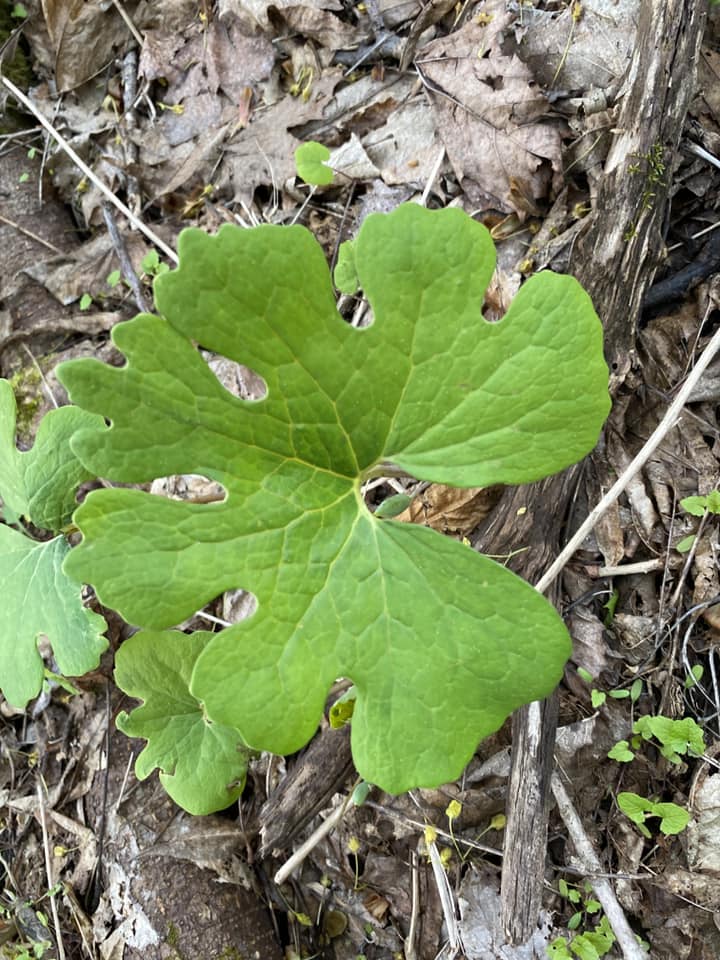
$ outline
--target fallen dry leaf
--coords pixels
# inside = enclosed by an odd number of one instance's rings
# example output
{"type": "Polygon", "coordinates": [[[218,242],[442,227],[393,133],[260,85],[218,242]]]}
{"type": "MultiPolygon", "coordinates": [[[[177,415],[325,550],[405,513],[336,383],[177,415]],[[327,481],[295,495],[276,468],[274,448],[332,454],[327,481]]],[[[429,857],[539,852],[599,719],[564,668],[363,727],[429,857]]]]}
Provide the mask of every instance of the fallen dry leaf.
{"type": "Polygon", "coordinates": [[[479,488],[455,488],[432,483],[427,489],[414,498],[410,506],[395,519],[400,521],[426,525],[443,533],[453,533],[467,536],[487,515],[499,499],[502,488],[498,486],[479,488]]]}
{"type": "Polygon", "coordinates": [[[445,144],[450,162],[470,202],[485,209],[492,208],[508,213],[515,211],[520,217],[541,212],[539,206],[562,188],[561,140],[558,125],[547,120],[548,104],[527,66],[516,56],[507,56],[502,49],[503,28],[512,20],[502,4],[495,4],[493,19],[484,26],[472,20],[459,30],[424,47],[415,62],[423,78],[435,112],[439,132],[445,144]]]}
{"type": "Polygon", "coordinates": [[[55,77],[58,91],[62,93],[73,89],[92,77],[112,60],[114,47],[123,43],[127,37],[127,28],[117,11],[111,5],[99,0],[43,0],[42,5],[43,14],[55,53],[55,77]]]}

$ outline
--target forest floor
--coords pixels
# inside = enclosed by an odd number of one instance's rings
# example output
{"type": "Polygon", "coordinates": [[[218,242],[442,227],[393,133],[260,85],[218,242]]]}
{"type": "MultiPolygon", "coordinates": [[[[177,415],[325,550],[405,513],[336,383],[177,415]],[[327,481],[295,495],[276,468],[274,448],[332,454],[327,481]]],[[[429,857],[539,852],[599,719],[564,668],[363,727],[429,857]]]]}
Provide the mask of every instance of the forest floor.
{"type": "MultiPolygon", "coordinates": [[[[25,711],[0,702],[0,957],[182,958],[376,960],[608,958],[623,956],[592,887],[598,876],[609,879],[620,909],[653,959],[713,960],[720,956],[720,684],[719,503],[705,498],[720,486],[720,363],[713,363],[674,427],[565,568],[557,602],[574,642],[560,690],[555,762],[602,868],[584,869],[551,798],[541,916],[528,943],[510,946],[503,931],[500,887],[511,744],[510,723],[482,743],[459,782],[391,797],[374,788],[361,805],[346,804],[355,784],[348,733],[325,724],[308,748],[287,759],[264,755],[250,761],[247,787],[238,802],[222,813],[193,818],[170,802],[156,778],[136,781],[131,763],[144,745],[118,734],[113,718],[132,704],[113,685],[113,654],[129,636],[129,626],[104,609],[111,646],[97,670],[66,687],[53,680],[25,711]],[[310,835],[316,840],[281,885],[274,875],[310,835]],[[329,816],[335,828],[316,835],[329,816]]],[[[332,260],[370,212],[388,212],[404,202],[460,207],[490,228],[499,257],[487,302],[500,315],[530,273],[547,266],[563,273],[602,181],[643,6],[638,0],[453,3],[446,0],[274,0],[0,2],[0,70],[30,98],[32,110],[5,89],[0,128],[0,375],[10,380],[18,402],[18,444],[27,449],[43,413],[68,399],[53,370],[63,360],[89,356],[120,363],[109,332],[152,302],[152,284],[187,225],[213,233],[223,224],[305,224],[332,260]],[[297,175],[295,149],[311,139],[329,147],[333,183],[312,188],[297,175]],[[40,114],[92,170],[103,191],[40,125],[40,114]],[[123,201],[150,236],[108,202],[106,191],[123,201]]],[[[628,317],[633,345],[600,446],[576,490],[564,540],[648,439],[718,326],[720,135],[720,18],[710,13],[698,66],[681,80],[695,85],[679,151],[672,157],[626,157],[627,175],[646,178],[648,206],[660,181],[670,199],[661,214],[663,253],[640,315],[628,317]]],[[[424,484],[405,519],[472,543],[498,503],[498,491],[458,490],[424,484]]],[[[191,626],[237,619],[230,594],[210,604],[191,626]]],[[[398,482],[386,477],[367,493],[373,506],[398,491],[398,482]]],[[[519,539],[501,560],[522,574],[527,544],[519,539]]],[[[199,495],[187,478],[173,478],[173,496],[199,495]]]]}

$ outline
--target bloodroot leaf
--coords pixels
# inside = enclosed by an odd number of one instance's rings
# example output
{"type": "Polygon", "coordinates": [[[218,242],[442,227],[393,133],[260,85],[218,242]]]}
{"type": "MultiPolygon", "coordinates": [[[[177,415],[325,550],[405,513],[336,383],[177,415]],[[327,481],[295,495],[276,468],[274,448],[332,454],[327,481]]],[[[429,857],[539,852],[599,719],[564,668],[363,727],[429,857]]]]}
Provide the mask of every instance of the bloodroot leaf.
{"type": "MultiPolygon", "coordinates": [[[[238,730],[251,747],[285,753],[302,747],[316,729],[330,684],[340,675],[352,679],[358,693],[352,721],[353,754],[360,776],[393,793],[456,778],[480,741],[520,704],[546,695],[557,683],[570,650],[569,635],[555,610],[524,581],[468,547],[427,528],[372,517],[359,492],[364,478],[402,470],[422,479],[459,486],[528,482],[563,468],[592,450],[609,407],[600,325],[588,297],[573,278],[544,273],[527,282],[500,323],[486,323],[479,310],[494,266],[494,249],[487,230],[458,210],[433,211],[410,205],[367,219],[343,259],[374,311],[371,326],[355,330],[337,315],[331,278],[321,248],[304,227],[222,228],[214,238],[190,229],[179,237],[180,267],[155,283],[160,317],[145,315],[115,328],[112,338],[128,359],[120,370],[89,359],[62,364],[59,375],[75,402],[112,420],[111,430],[83,430],[72,446],[88,468],[115,481],[139,482],[174,473],[197,473],[220,482],[228,494],[221,503],[182,503],[123,488],[92,492],[74,517],[85,538],[67,559],[67,571],[93,584],[102,600],[145,628],[172,627],[226,589],[241,587],[254,593],[258,604],[253,617],[212,636],[195,664],[189,688],[213,720],[238,730]],[[260,401],[240,400],[225,391],[203,361],[196,343],[249,367],[264,379],[268,394],[260,401]]],[[[174,650],[176,634],[154,640],[174,650]]]]}
{"type": "Polygon", "coordinates": [[[75,497],[77,486],[94,476],[80,462],[70,447],[70,439],[78,429],[92,427],[103,429],[103,419],[77,408],[68,406],[50,411],[41,422],[32,448],[24,453],[17,449],[15,438],[16,418],[16,405],[11,384],[6,380],[0,378],[0,496],[5,506],[12,514],[29,519],[37,527],[57,532],[68,522],[77,504],[75,497]]]}
{"type": "Polygon", "coordinates": [[[213,722],[206,716],[201,705],[189,690],[190,679],[197,658],[213,635],[205,632],[160,634],[144,632],[134,635],[124,642],[116,656],[115,677],[118,686],[131,696],[145,700],[144,704],[130,713],[122,712],[117,719],[117,727],[129,736],[144,738],[149,742],[136,761],[135,770],[138,779],[144,779],[156,768],[161,768],[160,780],[168,794],[183,808],[200,816],[228,806],[240,795],[245,783],[248,752],[237,730],[213,722]]]}
{"type": "MultiPolygon", "coordinates": [[[[81,675],[95,668],[108,642],[102,635],[106,625],[103,618],[84,607],[81,597],[81,584],[61,569],[69,547],[62,536],[41,543],[0,523],[0,689],[10,704],[21,709],[40,692],[45,668],[36,644],[42,635],[49,639],[59,671],[68,676],[81,675]]],[[[68,522],[76,504],[75,496],[78,485],[92,476],[70,449],[70,438],[80,427],[104,429],[102,418],[70,406],[49,412],[41,422],[32,449],[22,453],[16,446],[16,403],[10,383],[0,378],[0,497],[6,522],[23,518],[46,530],[58,531],[68,522]]]]}
{"type": "Polygon", "coordinates": [[[21,709],[40,692],[44,673],[43,661],[36,646],[40,635],[48,636],[59,671],[66,676],[79,676],[95,668],[108,642],[102,635],[106,625],[102,617],[84,607],[81,598],[81,585],[62,571],[62,562],[69,549],[63,536],[44,542],[36,542],[9,527],[0,524],[0,580],[2,600],[0,604],[0,688],[10,704],[21,709]]]}

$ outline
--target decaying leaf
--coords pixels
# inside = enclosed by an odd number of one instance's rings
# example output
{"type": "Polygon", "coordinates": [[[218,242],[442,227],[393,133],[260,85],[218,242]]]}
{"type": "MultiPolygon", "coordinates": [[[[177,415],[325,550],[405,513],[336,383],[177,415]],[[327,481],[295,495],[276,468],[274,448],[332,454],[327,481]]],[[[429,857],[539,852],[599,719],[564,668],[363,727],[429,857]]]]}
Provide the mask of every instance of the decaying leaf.
{"type": "Polygon", "coordinates": [[[532,214],[562,186],[561,144],[559,128],[547,120],[548,104],[527,66],[516,56],[507,56],[502,49],[502,32],[512,18],[503,3],[496,4],[491,21],[481,24],[473,19],[459,30],[426,46],[419,52],[416,62],[426,82],[426,90],[432,101],[439,131],[458,179],[471,202],[485,208],[493,208],[506,213],[515,211],[522,217],[532,214]]]}

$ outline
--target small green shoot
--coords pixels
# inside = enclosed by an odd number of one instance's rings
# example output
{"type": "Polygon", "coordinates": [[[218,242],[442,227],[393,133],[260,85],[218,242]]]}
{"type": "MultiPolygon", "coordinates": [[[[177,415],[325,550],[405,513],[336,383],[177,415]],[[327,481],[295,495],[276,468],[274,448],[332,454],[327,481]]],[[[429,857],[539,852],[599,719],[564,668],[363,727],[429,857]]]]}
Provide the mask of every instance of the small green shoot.
{"type": "Polygon", "coordinates": [[[645,837],[650,838],[651,834],[645,823],[648,817],[660,817],[659,829],[665,836],[678,834],[686,828],[690,818],[689,812],[678,804],[667,802],[655,802],[631,792],[621,792],[617,796],[618,807],[638,828],[645,837]]]}
{"type": "Polygon", "coordinates": [[[681,762],[681,757],[687,754],[698,757],[703,755],[705,746],[702,728],[691,718],[675,720],[660,715],[640,717],[633,725],[633,736],[631,741],[621,740],[609,751],[608,757],[619,762],[630,762],[634,757],[633,751],[638,751],[643,741],[654,739],[659,741],[658,750],[669,762],[677,764],[681,762]]]}
{"type": "Polygon", "coordinates": [[[121,279],[121,270],[115,270],[110,273],[106,278],[106,282],[109,287],[114,288],[118,285],[121,279]]]}
{"type": "Polygon", "coordinates": [[[675,547],[676,551],[682,554],[689,552],[693,545],[696,539],[696,534],[691,534],[679,540],[675,547]]]}
{"type": "MultiPolygon", "coordinates": [[[[546,946],[546,954],[549,960],[599,960],[609,952],[617,941],[607,919],[604,915],[592,929],[576,933],[571,939],[564,937],[558,937],[546,946]]],[[[568,923],[568,929],[573,931],[579,928],[588,915],[597,914],[601,906],[596,900],[589,900],[584,903],[584,909],[576,912],[568,923]]],[[[582,898],[579,891],[567,885],[569,902],[576,903],[582,898]],[[572,899],[572,894],[577,894],[577,900],[572,899]]]]}
{"type": "Polygon", "coordinates": [[[691,669],[689,674],[684,681],[684,685],[685,689],[690,689],[700,682],[704,673],[704,667],[700,664],[696,664],[691,669]]]}
{"type": "Polygon", "coordinates": [[[141,261],[141,268],[146,275],[153,278],[161,276],[169,271],[169,266],[165,263],[160,261],[159,255],[155,249],[151,249],[141,261]]]}
{"type": "Polygon", "coordinates": [[[603,621],[605,627],[608,628],[611,626],[615,613],[620,594],[618,589],[615,588],[607,602],[602,606],[607,611],[603,621]]]}
{"type": "Polygon", "coordinates": [[[661,716],[645,716],[638,719],[634,724],[633,731],[647,741],[654,737],[660,744],[660,752],[669,762],[677,764],[681,762],[681,757],[687,755],[698,757],[703,755],[705,748],[704,738],[702,728],[691,718],[686,718],[675,720],[661,716]]]}
{"type": "Polygon", "coordinates": [[[323,186],[331,184],[334,178],[334,172],[327,164],[331,154],[329,149],[324,145],[314,141],[309,141],[300,145],[295,152],[295,163],[298,174],[306,183],[315,186],[323,186]]]}
{"type": "Polygon", "coordinates": [[[93,297],[88,293],[84,293],[81,297],[79,303],[79,309],[82,311],[87,311],[93,303],[93,297]]]}
{"type": "Polygon", "coordinates": [[[608,758],[616,761],[625,763],[633,760],[635,755],[630,749],[630,743],[626,740],[621,740],[615,744],[611,750],[607,754],[608,758]]]}
{"type": "Polygon", "coordinates": [[[716,515],[720,514],[720,490],[713,490],[708,495],[694,496],[687,497],[680,501],[680,506],[688,513],[694,516],[702,517],[706,513],[714,514],[716,515]]]}
{"type": "Polygon", "coordinates": [[[386,498],[377,508],[374,512],[374,516],[381,519],[391,519],[401,514],[410,504],[413,498],[406,494],[399,493],[386,498]]]}
{"type": "Polygon", "coordinates": [[[21,19],[25,19],[28,17],[28,13],[27,9],[23,4],[18,2],[14,4],[10,15],[14,18],[21,19]]]}

